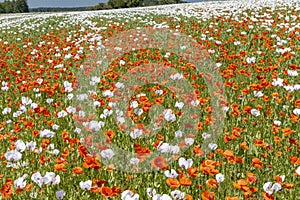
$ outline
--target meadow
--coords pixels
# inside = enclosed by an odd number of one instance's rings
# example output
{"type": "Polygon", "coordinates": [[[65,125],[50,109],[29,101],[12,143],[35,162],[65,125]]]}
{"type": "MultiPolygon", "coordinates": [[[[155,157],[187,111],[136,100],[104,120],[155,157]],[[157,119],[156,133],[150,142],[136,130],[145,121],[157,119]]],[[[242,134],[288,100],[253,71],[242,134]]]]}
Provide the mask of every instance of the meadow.
{"type": "Polygon", "coordinates": [[[0,15],[0,175],[1,199],[75,199],[86,200],[90,199],[155,200],[184,199],[223,200],[262,199],[267,200],[280,199],[295,200],[300,199],[300,83],[299,78],[300,62],[300,2],[296,0],[284,1],[237,1],[233,0],[102,11],[0,15]]]}

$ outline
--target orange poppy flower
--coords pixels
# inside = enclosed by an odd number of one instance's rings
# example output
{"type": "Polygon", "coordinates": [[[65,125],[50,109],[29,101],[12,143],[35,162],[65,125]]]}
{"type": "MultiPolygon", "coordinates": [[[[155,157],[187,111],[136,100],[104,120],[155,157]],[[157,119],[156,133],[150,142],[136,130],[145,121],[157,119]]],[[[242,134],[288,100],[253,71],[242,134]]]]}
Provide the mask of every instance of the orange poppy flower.
{"type": "Polygon", "coordinates": [[[12,188],[13,182],[11,178],[8,178],[5,183],[2,187],[2,189],[1,187],[2,198],[6,199],[4,198],[12,198],[13,193],[13,189],[12,188]]]}
{"type": "Polygon", "coordinates": [[[83,174],[83,169],[80,167],[76,167],[72,169],[72,170],[75,175],[79,174],[83,174]]]}
{"type": "Polygon", "coordinates": [[[215,179],[211,178],[207,180],[206,184],[208,187],[213,189],[217,189],[219,185],[218,184],[218,183],[215,179]]]}
{"type": "Polygon", "coordinates": [[[106,137],[109,141],[113,141],[112,140],[115,135],[114,131],[110,130],[106,130],[105,133],[106,137]]]}
{"type": "Polygon", "coordinates": [[[198,176],[198,168],[190,168],[186,171],[188,171],[188,174],[189,176],[194,178],[198,176]]]}
{"type": "Polygon", "coordinates": [[[214,200],[215,198],[215,193],[208,190],[205,191],[201,194],[202,200],[214,200]]]}
{"type": "Polygon", "coordinates": [[[191,186],[192,184],[192,182],[189,178],[188,179],[184,173],[181,175],[179,175],[179,179],[180,185],[187,186],[191,186]]]}
{"type": "Polygon", "coordinates": [[[164,157],[160,156],[159,156],[155,158],[151,161],[151,163],[153,168],[157,169],[158,168],[162,170],[166,170],[168,169],[168,165],[167,161],[164,157]]]}
{"type": "Polygon", "coordinates": [[[240,146],[241,148],[245,150],[248,149],[247,141],[246,143],[245,141],[241,143],[240,146]]]}
{"type": "Polygon", "coordinates": [[[104,197],[106,200],[106,198],[111,196],[113,192],[111,188],[107,186],[103,186],[101,189],[101,193],[104,197]]]}
{"type": "Polygon", "coordinates": [[[90,156],[86,156],[84,159],[83,167],[86,168],[93,168],[97,170],[101,167],[101,166],[98,161],[94,158],[90,156]]]}
{"type": "Polygon", "coordinates": [[[283,128],[282,131],[283,132],[285,137],[286,137],[290,136],[293,132],[294,131],[289,128],[283,128]]]}
{"type": "Polygon", "coordinates": [[[225,197],[225,200],[241,200],[237,197],[225,197]]]}
{"type": "Polygon", "coordinates": [[[250,172],[246,174],[247,180],[248,182],[252,184],[253,183],[258,181],[258,180],[255,174],[254,173],[250,173],[250,172]]]}
{"type": "Polygon", "coordinates": [[[252,164],[257,168],[263,168],[262,163],[260,160],[261,159],[255,158],[252,159],[252,164]]]}
{"type": "Polygon", "coordinates": [[[179,183],[178,179],[174,178],[168,178],[167,181],[167,185],[168,185],[173,189],[175,189],[179,187],[180,185],[180,181],[179,183]]]}
{"type": "Polygon", "coordinates": [[[276,198],[272,195],[270,195],[266,193],[262,192],[262,196],[264,199],[265,200],[273,200],[276,198]]]}
{"type": "Polygon", "coordinates": [[[63,163],[59,164],[55,164],[54,167],[54,172],[59,171],[65,172],[68,170],[65,168],[65,164],[63,163]]]}

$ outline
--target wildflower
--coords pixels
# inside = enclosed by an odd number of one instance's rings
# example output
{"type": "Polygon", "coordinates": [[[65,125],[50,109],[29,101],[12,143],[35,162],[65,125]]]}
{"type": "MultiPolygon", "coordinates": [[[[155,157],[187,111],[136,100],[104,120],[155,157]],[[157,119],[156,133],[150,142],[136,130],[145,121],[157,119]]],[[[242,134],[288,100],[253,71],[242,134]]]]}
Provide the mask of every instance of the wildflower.
{"type": "Polygon", "coordinates": [[[133,165],[138,165],[139,161],[139,159],[137,158],[131,158],[130,160],[130,164],[133,165]]]}
{"type": "Polygon", "coordinates": [[[101,94],[105,97],[110,97],[108,98],[113,97],[114,94],[112,94],[114,93],[109,90],[107,90],[101,94]]]}
{"type": "Polygon", "coordinates": [[[182,132],[180,130],[176,130],[178,131],[175,131],[175,137],[177,138],[181,138],[182,136],[182,132]]]}
{"type": "Polygon", "coordinates": [[[169,153],[173,154],[174,155],[179,153],[180,151],[180,147],[176,145],[172,146],[171,144],[169,148],[169,153]]]}
{"type": "Polygon", "coordinates": [[[179,161],[179,166],[184,169],[186,170],[192,166],[193,162],[193,160],[192,159],[188,159],[186,160],[185,158],[181,157],[180,159],[179,157],[178,163],[179,161]]]}
{"type": "Polygon", "coordinates": [[[66,108],[66,111],[71,114],[77,113],[76,112],[76,108],[75,108],[71,106],[70,106],[66,108]]]}
{"type": "Polygon", "coordinates": [[[125,61],[124,60],[120,60],[120,65],[123,66],[125,65],[125,61]]]}
{"type": "Polygon", "coordinates": [[[68,115],[69,114],[65,111],[63,110],[59,112],[58,112],[57,116],[59,117],[57,118],[62,118],[68,115]]]}
{"type": "Polygon", "coordinates": [[[169,170],[166,170],[164,173],[164,175],[168,178],[177,178],[178,177],[178,173],[173,169],[169,170]]]}
{"type": "Polygon", "coordinates": [[[197,100],[193,101],[195,100],[191,101],[191,105],[195,107],[199,105],[200,101],[199,103],[199,100],[197,100]]]}
{"type": "Polygon", "coordinates": [[[203,134],[202,132],[202,137],[203,139],[207,139],[211,137],[211,134],[209,134],[205,132],[203,134]]]}
{"type": "Polygon", "coordinates": [[[176,200],[180,200],[184,198],[185,194],[186,193],[183,193],[178,190],[175,190],[171,192],[171,196],[176,200]]]}
{"type": "Polygon", "coordinates": [[[294,114],[298,116],[300,115],[300,109],[298,108],[297,108],[293,110],[293,114],[294,114]]]}
{"type": "Polygon", "coordinates": [[[21,100],[23,105],[28,105],[32,104],[32,100],[30,98],[26,97],[22,97],[21,100]]]}
{"type": "Polygon", "coordinates": [[[52,138],[53,137],[55,133],[47,129],[43,129],[45,130],[40,131],[40,137],[47,138],[52,138]]]}
{"type": "Polygon", "coordinates": [[[68,93],[73,91],[72,85],[73,84],[67,81],[64,81],[65,92],[67,92],[68,93]]]}
{"type": "Polygon", "coordinates": [[[15,144],[16,150],[20,152],[23,152],[26,148],[26,147],[25,143],[21,140],[17,140],[15,144]]]}
{"type": "Polygon", "coordinates": [[[219,184],[220,183],[224,181],[224,175],[220,173],[218,174],[216,174],[216,180],[219,184]]]}
{"type": "Polygon", "coordinates": [[[157,194],[155,189],[149,188],[147,188],[146,191],[148,196],[151,197],[155,196],[157,194]]]}
{"type": "Polygon", "coordinates": [[[125,87],[125,85],[123,83],[117,82],[115,86],[120,89],[125,87]]]}
{"type": "Polygon", "coordinates": [[[68,94],[66,98],[67,100],[71,100],[74,96],[75,95],[71,93],[69,94],[68,94]]]}
{"type": "Polygon", "coordinates": [[[155,93],[157,95],[162,95],[163,94],[163,90],[156,90],[155,93]]]}
{"type": "Polygon", "coordinates": [[[15,180],[14,183],[15,188],[20,189],[22,189],[26,187],[26,181],[25,180],[28,176],[28,174],[24,174],[23,176],[15,180]]]}
{"type": "Polygon", "coordinates": [[[139,200],[139,196],[138,194],[134,194],[133,192],[129,190],[126,190],[122,192],[121,197],[122,200],[139,200]]]}
{"type": "Polygon", "coordinates": [[[280,126],[281,125],[281,121],[275,120],[274,120],[273,124],[277,126],[280,126]]]}
{"type": "Polygon", "coordinates": [[[78,94],[80,95],[76,95],[77,100],[82,101],[87,101],[88,99],[88,95],[86,94],[78,94]]]}
{"type": "Polygon", "coordinates": [[[137,101],[133,101],[132,103],[131,101],[130,107],[133,108],[137,108],[138,106],[138,102],[137,101]]]}
{"type": "Polygon", "coordinates": [[[256,116],[254,117],[260,116],[260,111],[255,109],[251,109],[251,111],[250,111],[252,115],[256,116]]]}
{"type": "Polygon", "coordinates": [[[79,184],[81,189],[86,190],[90,190],[91,189],[92,181],[90,180],[87,181],[83,182],[85,181],[81,181],[79,184]]]}
{"type": "Polygon", "coordinates": [[[28,142],[26,142],[26,149],[31,150],[29,151],[33,151],[34,150],[36,146],[36,142],[32,141],[28,142]]]}
{"type": "Polygon", "coordinates": [[[160,156],[159,156],[155,158],[154,158],[151,163],[151,164],[155,169],[160,168],[158,169],[164,170],[168,169],[168,165],[167,161],[164,157],[160,156]]]}
{"type": "Polygon", "coordinates": [[[296,169],[296,173],[299,177],[300,175],[300,166],[298,166],[298,168],[296,169]]]}
{"type": "Polygon", "coordinates": [[[214,143],[209,143],[208,146],[212,151],[213,149],[213,151],[217,149],[218,145],[214,143]]]}
{"type": "Polygon", "coordinates": [[[279,183],[275,183],[273,184],[272,182],[268,182],[264,184],[263,187],[264,191],[270,195],[277,192],[278,191],[282,188],[280,184],[279,183]]]}
{"type": "Polygon", "coordinates": [[[158,151],[159,151],[163,153],[169,152],[170,145],[167,143],[160,142],[157,147],[158,151]]]}
{"type": "Polygon", "coordinates": [[[288,76],[294,77],[298,76],[298,72],[294,70],[287,70],[288,76]]]}
{"type": "Polygon", "coordinates": [[[163,115],[164,113],[164,117],[169,123],[170,121],[173,122],[177,119],[176,118],[175,114],[173,114],[171,109],[166,109],[165,111],[164,109],[163,115]]]}
{"type": "Polygon", "coordinates": [[[158,194],[157,194],[153,196],[152,200],[172,200],[172,199],[169,195],[163,194],[164,195],[158,194]]]}
{"type": "Polygon", "coordinates": [[[246,61],[248,64],[255,63],[256,59],[255,57],[250,57],[252,58],[247,58],[246,61]]]}
{"type": "Polygon", "coordinates": [[[51,103],[54,101],[52,98],[47,98],[46,101],[46,103],[50,104],[51,103]]]}
{"type": "Polygon", "coordinates": [[[100,153],[102,157],[110,160],[115,154],[111,149],[108,149],[101,151],[101,153],[100,153]]]}
{"type": "Polygon", "coordinates": [[[185,138],[185,141],[186,145],[191,146],[194,142],[194,138],[185,138]]]}
{"type": "Polygon", "coordinates": [[[138,138],[142,135],[143,131],[139,129],[134,129],[134,131],[131,131],[130,136],[133,140],[134,139],[138,138]]]}
{"type": "Polygon", "coordinates": [[[5,115],[10,113],[11,112],[11,108],[7,107],[3,109],[2,114],[5,115]]]}
{"type": "Polygon", "coordinates": [[[35,81],[40,85],[43,83],[43,79],[41,78],[39,78],[35,81]]]}
{"type": "Polygon", "coordinates": [[[60,190],[55,193],[57,199],[62,200],[64,198],[65,194],[66,194],[64,190],[60,190]]]}
{"type": "Polygon", "coordinates": [[[13,150],[6,152],[4,156],[5,156],[6,160],[11,161],[13,162],[18,161],[22,158],[22,154],[18,151],[16,150],[13,150]]]}
{"type": "Polygon", "coordinates": [[[279,78],[275,79],[273,79],[272,85],[275,86],[283,86],[283,79],[279,78]]]}
{"type": "Polygon", "coordinates": [[[174,80],[179,80],[183,78],[183,75],[178,73],[175,74],[170,76],[171,79],[174,80]]]}
{"type": "Polygon", "coordinates": [[[88,125],[89,125],[89,129],[91,129],[93,131],[99,131],[104,125],[104,123],[100,121],[101,122],[93,121],[95,120],[91,121],[90,121],[88,125]]]}
{"type": "Polygon", "coordinates": [[[36,183],[40,188],[43,184],[42,178],[43,178],[40,173],[41,172],[37,172],[33,174],[32,173],[31,180],[36,183]]]}
{"type": "Polygon", "coordinates": [[[260,91],[254,91],[254,96],[259,98],[263,96],[263,93],[260,91]]]}
{"type": "Polygon", "coordinates": [[[184,104],[183,102],[176,102],[175,105],[176,108],[181,109],[183,108],[184,104]]]}
{"type": "Polygon", "coordinates": [[[60,152],[58,149],[54,149],[52,152],[53,155],[57,156],[60,152]]]}

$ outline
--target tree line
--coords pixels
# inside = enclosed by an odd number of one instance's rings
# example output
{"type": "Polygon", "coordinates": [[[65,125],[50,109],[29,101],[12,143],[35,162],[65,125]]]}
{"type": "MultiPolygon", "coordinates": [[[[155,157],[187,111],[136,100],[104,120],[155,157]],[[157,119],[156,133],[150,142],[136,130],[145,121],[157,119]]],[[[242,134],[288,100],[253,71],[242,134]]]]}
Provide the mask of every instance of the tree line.
{"type": "Polygon", "coordinates": [[[106,3],[99,3],[99,4],[95,6],[87,7],[87,10],[100,10],[109,9],[128,8],[135,7],[148,6],[161,5],[170,4],[181,3],[185,3],[184,1],[180,0],[110,0],[106,3]]]}
{"type": "Polygon", "coordinates": [[[14,0],[8,1],[10,0],[4,0],[4,2],[0,2],[0,13],[22,13],[29,12],[29,8],[28,5],[27,0],[14,0]]]}

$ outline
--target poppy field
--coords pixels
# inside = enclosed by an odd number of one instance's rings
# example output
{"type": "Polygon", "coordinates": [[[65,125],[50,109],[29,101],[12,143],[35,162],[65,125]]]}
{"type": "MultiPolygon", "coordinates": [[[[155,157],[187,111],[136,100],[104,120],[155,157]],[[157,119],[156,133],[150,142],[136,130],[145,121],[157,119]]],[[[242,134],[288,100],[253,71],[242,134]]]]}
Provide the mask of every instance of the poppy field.
{"type": "Polygon", "coordinates": [[[300,62],[300,2],[296,0],[284,1],[256,1],[218,1],[160,6],[154,7],[82,12],[0,15],[0,175],[1,199],[73,199],[88,200],[93,199],[152,200],[197,200],[288,199],[295,200],[300,199],[300,62]]]}

